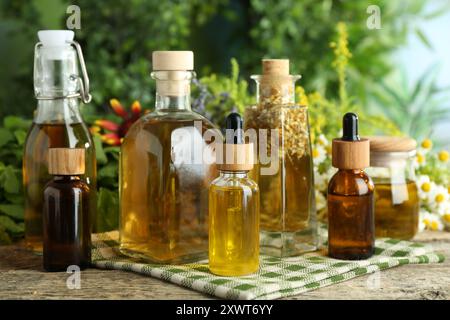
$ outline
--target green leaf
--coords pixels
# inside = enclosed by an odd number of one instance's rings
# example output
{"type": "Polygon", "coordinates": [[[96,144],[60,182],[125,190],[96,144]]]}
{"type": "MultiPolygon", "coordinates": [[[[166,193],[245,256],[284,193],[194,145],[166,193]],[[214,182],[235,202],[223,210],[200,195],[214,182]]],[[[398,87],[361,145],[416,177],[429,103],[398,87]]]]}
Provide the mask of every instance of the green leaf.
{"type": "Polygon", "coordinates": [[[118,192],[109,190],[105,188],[100,188],[98,194],[98,199],[97,222],[97,231],[102,232],[117,229],[118,225],[119,213],[119,199],[118,192]]]}
{"type": "Polygon", "coordinates": [[[19,205],[9,204],[1,204],[0,207],[0,212],[2,212],[8,216],[14,219],[19,220],[23,220],[24,216],[24,207],[19,205]]]}
{"type": "Polygon", "coordinates": [[[32,122],[30,120],[26,120],[22,118],[15,116],[6,116],[4,120],[4,127],[7,129],[13,130],[14,129],[22,129],[27,131],[29,128],[32,122]]]}
{"type": "Polygon", "coordinates": [[[104,151],[102,142],[99,136],[94,134],[93,139],[96,152],[97,163],[100,164],[104,164],[108,162],[107,157],[104,151]]]}
{"type": "Polygon", "coordinates": [[[12,133],[8,130],[4,128],[0,128],[0,147],[2,147],[6,145],[8,143],[14,139],[14,137],[12,133]]]}
{"type": "Polygon", "coordinates": [[[1,224],[0,227],[0,245],[8,245],[12,243],[12,240],[8,233],[7,233],[5,229],[1,224]]]}
{"type": "Polygon", "coordinates": [[[421,41],[425,46],[431,50],[433,50],[434,49],[432,45],[429,41],[426,35],[420,29],[416,28],[415,31],[416,34],[421,41]]]}
{"type": "Polygon", "coordinates": [[[2,184],[6,192],[10,193],[15,194],[20,192],[20,183],[19,179],[18,179],[14,169],[12,166],[7,166],[2,173],[0,177],[0,181],[2,184]]]}
{"type": "Polygon", "coordinates": [[[24,201],[24,197],[23,193],[20,192],[16,194],[5,193],[4,196],[7,202],[11,204],[19,205],[23,205],[24,201]]]}
{"type": "Polygon", "coordinates": [[[27,132],[23,130],[17,130],[13,132],[19,145],[23,145],[25,142],[27,136],[27,132]]]}
{"type": "Polygon", "coordinates": [[[9,233],[14,236],[20,236],[24,231],[24,227],[23,223],[17,223],[9,217],[7,216],[0,216],[0,226],[3,226],[5,230],[9,233]]]}
{"type": "Polygon", "coordinates": [[[118,173],[118,168],[117,163],[109,163],[109,164],[101,168],[98,173],[99,178],[113,178],[117,177],[118,173]]]}

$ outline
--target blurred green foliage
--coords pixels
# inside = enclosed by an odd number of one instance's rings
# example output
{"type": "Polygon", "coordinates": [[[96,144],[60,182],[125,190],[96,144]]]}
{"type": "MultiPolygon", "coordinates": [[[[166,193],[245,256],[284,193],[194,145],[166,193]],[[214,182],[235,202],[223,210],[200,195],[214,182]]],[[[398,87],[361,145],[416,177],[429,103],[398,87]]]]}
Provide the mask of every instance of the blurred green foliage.
{"type": "Polygon", "coordinates": [[[94,1],[41,0],[25,1],[14,0],[0,2],[0,63],[3,71],[0,80],[0,115],[13,114],[31,116],[35,104],[32,88],[33,47],[36,40],[36,30],[43,28],[64,28],[68,14],[64,11],[70,3],[81,7],[81,30],[76,30],[76,39],[82,44],[91,80],[93,99],[90,107],[97,112],[107,111],[107,102],[112,97],[118,97],[126,104],[136,99],[149,108],[153,102],[153,83],[149,76],[151,68],[151,51],[159,49],[190,49],[196,52],[196,68],[203,77],[210,73],[225,74],[230,72],[229,60],[235,56],[240,63],[242,77],[247,79],[250,74],[260,72],[260,60],[264,57],[291,59],[293,73],[303,73],[302,85],[309,91],[315,90],[330,96],[337,96],[337,76],[330,67],[333,58],[328,46],[338,21],[344,21],[348,25],[349,39],[354,55],[348,69],[348,76],[353,82],[348,92],[365,104],[375,82],[388,74],[393,68],[388,55],[406,41],[407,32],[416,32],[426,45],[428,40],[410,20],[434,18],[438,13],[424,13],[425,0],[373,0],[370,4],[379,6],[382,14],[382,30],[369,30],[366,26],[368,2],[364,1],[319,0],[222,0],[200,1],[165,0],[159,1],[136,0],[94,1]]]}
{"type": "MultiPolygon", "coordinates": [[[[290,72],[303,74],[302,87],[297,88],[298,98],[309,104],[313,136],[322,133],[329,138],[336,136],[340,128],[340,118],[345,111],[356,111],[361,117],[363,133],[379,133],[400,134],[398,127],[407,133],[422,135],[439,118],[443,117],[442,104],[437,95],[442,93],[433,83],[433,75],[426,74],[412,89],[381,81],[395,70],[388,56],[405,42],[407,35],[414,31],[427,47],[429,41],[411,19],[432,19],[443,11],[424,14],[425,0],[373,0],[370,4],[379,6],[382,14],[382,30],[369,30],[366,26],[368,1],[316,0],[214,0],[206,1],[160,0],[70,1],[63,0],[0,1],[0,118],[4,119],[0,132],[0,243],[8,243],[23,233],[23,200],[21,186],[21,162],[22,150],[29,122],[17,117],[4,117],[13,113],[30,119],[36,104],[33,94],[33,53],[37,30],[48,28],[65,28],[66,8],[70,3],[81,7],[81,30],[76,30],[76,39],[82,45],[91,81],[92,104],[82,108],[86,121],[91,124],[98,118],[117,119],[108,109],[109,98],[119,98],[125,105],[137,99],[149,110],[153,102],[154,83],[150,78],[152,50],[194,50],[199,79],[193,86],[193,108],[221,125],[225,115],[232,110],[243,111],[244,107],[255,100],[248,79],[251,73],[260,73],[260,58],[290,58],[292,66],[290,72]],[[377,100],[377,109],[367,111],[367,102],[377,100]],[[333,48],[328,47],[334,39],[333,48]]],[[[104,146],[98,137],[94,137],[97,151],[99,196],[97,226],[99,230],[111,230],[118,226],[118,147],[104,146]]]]}
{"type": "MultiPolygon", "coordinates": [[[[404,133],[420,140],[433,136],[434,125],[450,119],[450,87],[439,87],[437,83],[437,78],[439,74],[439,65],[433,65],[426,69],[415,83],[409,84],[406,71],[400,70],[391,76],[380,81],[374,86],[372,97],[378,109],[384,112],[400,129],[404,133]]],[[[444,144],[444,141],[434,141],[438,144],[444,144]]]]}
{"type": "Polygon", "coordinates": [[[18,117],[10,116],[4,118],[2,125],[0,127],[0,244],[10,243],[13,240],[23,235],[24,229],[23,216],[24,218],[24,201],[22,189],[22,154],[27,132],[31,122],[18,117]]]}

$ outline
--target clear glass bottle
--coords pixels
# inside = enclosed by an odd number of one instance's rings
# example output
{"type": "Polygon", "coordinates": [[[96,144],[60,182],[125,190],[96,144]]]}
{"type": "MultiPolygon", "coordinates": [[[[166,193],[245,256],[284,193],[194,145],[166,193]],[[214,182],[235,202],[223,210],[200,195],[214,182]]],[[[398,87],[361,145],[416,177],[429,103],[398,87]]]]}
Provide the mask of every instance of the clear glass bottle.
{"type": "MultiPolygon", "coordinates": [[[[258,186],[253,180],[249,179],[247,173],[253,166],[253,144],[245,144],[240,135],[241,139],[225,144],[225,154],[233,153],[235,155],[242,151],[242,161],[231,161],[217,164],[221,175],[211,183],[209,190],[209,268],[212,273],[223,276],[242,276],[256,272],[259,268],[259,191],[258,186]]],[[[242,130],[242,118],[236,113],[232,113],[227,118],[227,130],[242,130]]]]}
{"type": "Polygon", "coordinates": [[[252,76],[257,84],[257,104],[246,109],[245,114],[245,125],[247,134],[252,135],[248,129],[253,129],[258,138],[257,162],[251,176],[258,184],[260,189],[261,235],[261,253],[282,257],[297,255],[304,252],[316,250],[318,245],[312,158],[307,106],[296,104],[295,99],[295,83],[301,76],[289,75],[289,60],[262,60],[263,74],[252,76]]]}
{"type": "Polygon", "coordinates": [[[218,175],[215,163],[214,139],[222,139],[221,133],[207,119],[191,110],[190,99],[190,83],[193,76],[193,53],[189,51],[155,51],[153,55],[153,71],[152,76],[156,81],[156,97],[155,110],[145,115],[131,127],[122,143],[120,171],[120,251],[127,255],[158,263],[181,263],[192,262],[208,256],[208,186],[218,175]]]}
{"type": "Polygon", "coordinates": [[[387,237],[399,239],[410,239],[414,237],[418,231],[419,219],[419,202],[418,189],[416,185],[415,173],[413,162],[416,151],[416,141],[410,138],[404,137],[369,137],[371,153],[370,160],[371,166],[368,170],[375,184],[375,231],[377,237],[387,237]]]}
{"type": "Polygon", "coordinates": [[[327,197],[328,209],[328,254],[335,259],[353,260],[366,259],[373,255],[375,247],[374,218],[374,185],[371,179],[363,170],[369,166],[369,159],[370,155],[369,140],[359,138],[358,131],[358,117],[352,113],[346,113],[343,119],[343,137],[332,141],[332,165],[339,169],[329,181],[327,197]]]}
{"type": "Polygon", "coordinates": [[[75,265],[83,270],[91,264],[91,235],[90,206],[89,200],[90,194],[90,189],[82,177],[85,172],[85,149],[53,148],[49,150],[49,173],[54,177],[46,186],[44,190],[43,231],[44,229],[43,264],[45,271],[67,271],[68,266],[75,265]]]}
{"type": "Polygon", "coordinates": [[[89,84],[81,49],[73,39],[74,31],[56,30],[50,31],[39,31],[38,35],[40,42],[36,45],[34,67],[34,81],[35,93],[38,103],[33,122],[26,139],[23,160],[23,180],[25,196],[25,238],[27,246],[38,252],[42,252],[43,229],[42,220],[44,187],[51,178],[48,172],[47,152],[49,148],[86,148],[86,172],[83,178],[91,189],[90,206],[91,219],[95,220],[96,204],[96,159],[94,145],[88,129],[82,119],[79,108],[79,98],[83,98],[83,102],[88,103],[90,99],[88,84],[89,84]],[[82,69],[83,81],[79,75],[78,64],[78,58],[82,69]]]}

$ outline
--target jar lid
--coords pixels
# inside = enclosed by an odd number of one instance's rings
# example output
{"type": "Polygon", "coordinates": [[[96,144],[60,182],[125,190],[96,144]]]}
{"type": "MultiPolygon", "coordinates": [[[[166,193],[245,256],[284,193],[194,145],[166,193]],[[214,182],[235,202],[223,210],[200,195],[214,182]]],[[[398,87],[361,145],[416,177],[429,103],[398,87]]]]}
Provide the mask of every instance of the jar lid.
{"type": "Polygon", "coordinates": [[[408,152],[416,149],[417,143],[414,139],[407,137],[402,137],[380,136],[372,136],[366,137],[370,142],[370,152],[408,152]]]}

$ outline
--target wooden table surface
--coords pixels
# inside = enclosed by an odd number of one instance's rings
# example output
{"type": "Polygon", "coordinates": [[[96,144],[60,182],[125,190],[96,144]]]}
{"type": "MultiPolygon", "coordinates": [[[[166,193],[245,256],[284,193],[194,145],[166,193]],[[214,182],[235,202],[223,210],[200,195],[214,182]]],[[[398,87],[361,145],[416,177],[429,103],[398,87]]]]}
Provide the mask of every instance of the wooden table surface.
{"type": "MultiPolygon", "coordinates": [[[[89,269],[81,273],[81,289],[68,289],[66,285],[68,274],[64,273],[47,273],[42,271],[41,263],[41,257],[31,253],[18,244],[9,246],[0,246],[0,299],[211,299],[212,297],[172,284],[156,279],[128,272],[107,270],[89,269]]],[[[433,244],[436,250],[443,253],[446,257],[446,262],[437,264],[407,265],[386,270],[375,276],[367,275],[334,285],[287,298],[300,300],[323,299],[450,299],[450,232],[430,232],[426,231],[418,235],[415,240],[433,244]]]]}

